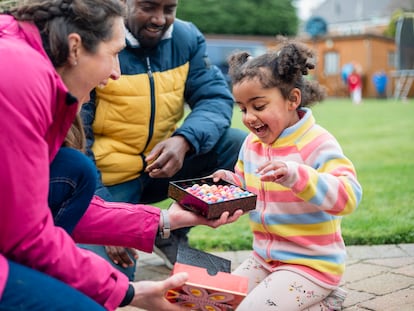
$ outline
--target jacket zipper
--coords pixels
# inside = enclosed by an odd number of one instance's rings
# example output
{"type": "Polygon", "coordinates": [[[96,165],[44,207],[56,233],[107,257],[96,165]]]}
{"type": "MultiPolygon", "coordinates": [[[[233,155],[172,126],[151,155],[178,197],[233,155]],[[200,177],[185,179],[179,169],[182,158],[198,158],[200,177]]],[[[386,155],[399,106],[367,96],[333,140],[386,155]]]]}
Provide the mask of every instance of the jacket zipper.
{"type": "MultiPolygon", "coordinates": [[[[262,221],[263,225],[266,230],[268,237],[269,243],[268,241],[266,252],[268,258],[271,258],[270,253],[271,255],[272,235],[270,232],[270,230],[268,230],[267,225],[265,222],[265,211],[267,207],[266,195],[265,182],[261,182],[261,188],[263,199],[263,206],[262,221]]],[[[271,160],[270,151],[270,147],[267,147],[266,149],[266,153],[267,161],[269,161],[271,160]]]]}
{"type": "Polygon", "coordinates": [[[147,55],[145,60],[147,67],[147,75],[149,79],[150,91],[150,113],[151,111],[148,127],[148,136],[144,150],[145,151],[149,144],[152,138],[154,131],[154,123],[156,110],[155,95],[155,89],[153,73],[152,72],[150,59],[147,55]]]}

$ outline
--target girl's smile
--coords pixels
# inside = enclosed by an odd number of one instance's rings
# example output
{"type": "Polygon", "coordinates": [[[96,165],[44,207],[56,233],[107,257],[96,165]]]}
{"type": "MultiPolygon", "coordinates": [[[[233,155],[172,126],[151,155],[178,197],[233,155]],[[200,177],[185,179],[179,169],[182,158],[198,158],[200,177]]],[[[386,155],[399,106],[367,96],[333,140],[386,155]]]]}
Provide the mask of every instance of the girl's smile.
{"type": "Polygon", "coordinates": [[[242,112],[242,120],[245,126],[262,141],[267,144],[271,144],[279,137],[283,130],[298,122],[299,118],[296,109],[299,105],[300,101],[300,90],[295,88],[291,92],[290,99],[285,99],[280,91],[277,87],[267,88],[263,88],[258,79],[247,79],[233,85],[233,93],[238,104],[242,112]]]}

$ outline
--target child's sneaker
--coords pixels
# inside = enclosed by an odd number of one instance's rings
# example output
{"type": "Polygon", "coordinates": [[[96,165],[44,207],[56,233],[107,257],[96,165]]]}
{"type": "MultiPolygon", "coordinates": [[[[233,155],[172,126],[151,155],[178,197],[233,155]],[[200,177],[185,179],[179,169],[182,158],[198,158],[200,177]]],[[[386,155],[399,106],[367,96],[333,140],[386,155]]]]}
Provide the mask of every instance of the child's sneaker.
{"type": "Polygon", "coordinates": [[[324,300],[325,305],[327,306],[329,310],[335,311],[337,310],[341,310],[342,308],[343,303],[347,295],[347,292],[343,289],[338,287],[329,294],[324,300]]]}

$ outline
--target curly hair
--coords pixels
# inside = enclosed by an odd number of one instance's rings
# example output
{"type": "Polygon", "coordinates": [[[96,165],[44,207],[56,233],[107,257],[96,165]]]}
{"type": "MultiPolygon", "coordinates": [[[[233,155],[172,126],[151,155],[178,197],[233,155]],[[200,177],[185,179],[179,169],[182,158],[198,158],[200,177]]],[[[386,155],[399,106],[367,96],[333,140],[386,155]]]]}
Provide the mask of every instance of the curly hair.
{"type": "Polygon", "coordinates": [[[271,88],[276,87],[281,91],[283,98],[288,99],[292,89],[297,88],[301,91],[302,99],[299,107],[309,106],[324,99],[325,95],[325,89],[315,81],[303,78],[308,74],[310,70],[315,68],[313,52],[304,44],[295,41],[283,40],[279,49],[275,50],[271,50],[257,57],[253,57],[247,52],[237,52],[229,56],[228,60],[229,66],[229,75],[233,84],[237,84],[245,80],[258,79],[264,88],[271,88]]]}
{"type": "Polygon", "coordinates": [[[70,33],[78,33],[81,37],[84,48],[89,52],[94,53],[99,43],[103,41],[109,41],[112,37],[112,28],[115,17],[125,17],[125,8],[123,4],[120,0],[29,0],[9,10],[8,13],[14,16],[17,20],[34,22],[41,33],[44,48],[55,67],[59,67],[66,63],[69,53],[69,48],[67,38],[70,33]]]}

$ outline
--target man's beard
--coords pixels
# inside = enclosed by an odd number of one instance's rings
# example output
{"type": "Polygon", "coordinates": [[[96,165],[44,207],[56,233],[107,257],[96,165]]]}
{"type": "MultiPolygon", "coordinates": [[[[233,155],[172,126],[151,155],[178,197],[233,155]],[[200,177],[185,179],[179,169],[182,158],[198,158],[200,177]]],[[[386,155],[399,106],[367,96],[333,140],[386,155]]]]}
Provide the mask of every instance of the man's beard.
{"type": "Polygon", "coordinates": [[[137,39],[140,44],[141,47],[144,48],[152,48],[156,47],[159,43],[161,39],[162,38],[149,38],[151,39],[144,37],[146,36],[139,36],[137,39]]]}
{"type": "Polygon", "coordinates": [[[159,27],[153,26],[155,27],[143,27],[137,34],[136,38],[139,42],[141,47],[146,48],[153,48],[157,46],[161,40],[164,35],[166,31],[164,27],[159,27]],[[146,32],[150,32],[151,31],[147,29],[155,29],[153,28],[157,28],[162,31],[159,34],[159,36],[154,37],[146,35],[146,32]]]}

